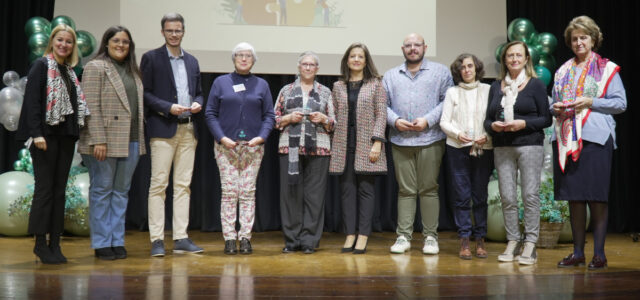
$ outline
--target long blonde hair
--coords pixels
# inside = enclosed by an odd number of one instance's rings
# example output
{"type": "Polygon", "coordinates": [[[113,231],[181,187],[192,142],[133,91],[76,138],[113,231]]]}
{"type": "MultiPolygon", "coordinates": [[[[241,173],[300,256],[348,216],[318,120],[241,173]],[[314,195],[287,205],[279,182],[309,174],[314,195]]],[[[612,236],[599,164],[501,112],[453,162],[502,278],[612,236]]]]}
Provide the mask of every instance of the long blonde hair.
{"type": "Polygon", "coordinates": [[[516,45],[521,45],[524,49],[527,60],[525,67],[525,72],[527,76],[533,78],[537,78],[537,75],[534,70],[531,56],[528,48],[525,42],[521,41],[513,41],[505,45],[501,53],[500,62],[501,70],[499,80],[503,80],[508,74],[508,69],[506,65],[506,53],[509,48],[516,45]]]}
{"type": "Polygon", "coordinates": [[[77,37],[74,29],[68,25],[64,24],[59,24],[53,29],[50,35],[48,44],[45,51],[44,56],[45,56],[53,52],[53,42],[55,35],[61,31],[69,32],[73,38],[73,47],[72,51],[70,55],[64,59],[65,64],[71,67],[75,67],[79,61],[79,57],[78,55],[79,51],[77,45],[77,37]]]}

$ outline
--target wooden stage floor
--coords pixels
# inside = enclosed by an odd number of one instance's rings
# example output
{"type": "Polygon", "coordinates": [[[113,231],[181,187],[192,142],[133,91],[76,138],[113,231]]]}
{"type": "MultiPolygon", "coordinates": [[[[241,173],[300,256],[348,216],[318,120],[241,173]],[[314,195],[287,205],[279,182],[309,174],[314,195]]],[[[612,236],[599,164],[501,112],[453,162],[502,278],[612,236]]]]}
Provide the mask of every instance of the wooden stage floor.
{"type": "MultiPolygon", "coordinates": [[[[514,299],[640,299],[640,243],[634,243],[628,235],[610,233],[607,238],[608,270],[589,271],[584,267],[569,269],[558,269],[555,264],[572,250],[571,244],[561,244],[555,249],[539,249],[537,265],[521,266],[515,263],[500,263],[495,259],[504,249],[505,243],[487,243],[490,258],[465,261],[457,257],[458,243],[455,232],[440,232],[440,254],[436,256],[422,255],[422,240],[413,241],[411,252],[401,255],[390,254],[388,249],[395,239],[395,233],[374,233],[370,239],[366,255],[340,254],[344,236],[337,233],[324,233],[318,252],[309,255],[301,253],[281,254],[283,245],[281,232],[255,233],[252,239],[254,251],[252,255],[224,256],[221,233],[190,232],[191,238],[206,251],[202,254],[175,255],[169,252],[172,246],[170,234],[165,240],[168,255],[163,258],[153,258],[149,256],[150,245],[147,232],[127,231],[126,246],[130,256],[125,260],[103,261],[94,258],[88,237],[63,237],[62,248],[70,263],[59,265],[45,265],[34,262],[33,239],[29,237],[18,238],[0,237],[0,299],[258,299],[297,298],[314,299],[355,298],[360,299],[485,298],[514,299]]],[[[592,255],[592,241],[589,235],[587,245],[587,263],[592,255]]]]}

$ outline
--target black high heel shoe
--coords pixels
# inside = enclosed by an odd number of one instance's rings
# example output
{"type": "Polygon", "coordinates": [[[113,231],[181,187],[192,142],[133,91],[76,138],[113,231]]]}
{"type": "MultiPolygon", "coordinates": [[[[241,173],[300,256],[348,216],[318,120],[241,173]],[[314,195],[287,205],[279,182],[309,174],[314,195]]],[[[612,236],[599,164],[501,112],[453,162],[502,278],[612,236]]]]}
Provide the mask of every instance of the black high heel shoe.
{"type": "Polygon", "coordinates": [[[56,234],[50,234],[49,248],[51,252],[55,258],[57,260],[61,263],[67,263],[67,261],[66,257],[62,254],[60,246],[60,235],[56,234]]]}
{"type": "Polygon", "coordinates": [[[355,244],[354,247],[353,254],[362,254],[366,253],[366,249],[368,245],[368,239],[363,249],[359,249],[355,248],[355,244]]]}
{"type": "Polygon", "coordinates": [[[341,253],[345,253],[352,252],[354,251],[355,243],[354,241],[354,245],[350,246],[352,247],[345,248],[341,248],[341,253]]]}
{"type": "Polygon", "coordinates": [[[40,261],[44,264],[59,264],[60,262],[56,258],[49,248],[46,243],[46,239],[45,235],[36,235],[36,240],[33,252],[40,261]]]}

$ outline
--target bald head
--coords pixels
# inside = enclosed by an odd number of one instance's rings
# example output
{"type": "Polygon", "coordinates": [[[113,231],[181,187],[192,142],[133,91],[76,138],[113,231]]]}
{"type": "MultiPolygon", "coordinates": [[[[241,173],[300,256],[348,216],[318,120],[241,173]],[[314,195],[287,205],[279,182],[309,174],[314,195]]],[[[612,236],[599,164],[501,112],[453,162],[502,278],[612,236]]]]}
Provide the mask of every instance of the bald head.
{"type": "Polygon", "coordinates": [[[424,38],[420,35],[416,33],[411,33],[405,38],[403,44],[401,48],[404,56],[406,60],[407,64],[411,65],[416,64],[421,64],[425,53],[427,48],[424,42],[424,38]]]}
{"type": "Polygon", "coordinates": [[[424,39],[420,34],[416,33],[409,33],[405,38],[403,42],[403,44],[405,44],[409,41],[417,41],[423,44],[424,44],[424,39]]]}

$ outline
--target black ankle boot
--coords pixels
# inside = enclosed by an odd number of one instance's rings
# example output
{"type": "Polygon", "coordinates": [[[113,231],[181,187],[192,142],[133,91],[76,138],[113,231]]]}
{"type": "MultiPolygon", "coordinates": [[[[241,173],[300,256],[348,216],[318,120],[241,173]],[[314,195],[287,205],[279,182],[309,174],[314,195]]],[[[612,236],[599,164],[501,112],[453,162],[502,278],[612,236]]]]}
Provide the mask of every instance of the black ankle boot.
{"type": "Polygon", "coordinates": [[[54,257],[61,263],[67,263],[67,261],[66,257],[62,254],[60,246],[60,235],[58,234],[50,234],[49,248],[54,257]]]}
{"type": "Polygon", "coordinates": [[[35,255],[39,258],[42,263],[47,264],[58,264],[60,263],[53,254],[47,245],[46,241],[46,237],[43,233],[42,235],[36,235],[36,239],[35,246],[33,251],[35,255]]]}

